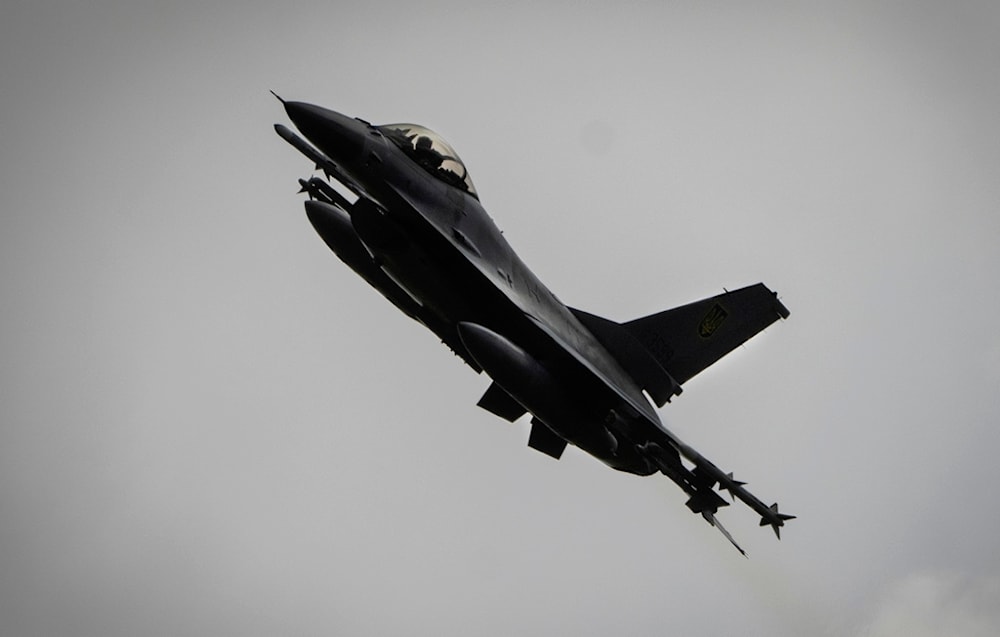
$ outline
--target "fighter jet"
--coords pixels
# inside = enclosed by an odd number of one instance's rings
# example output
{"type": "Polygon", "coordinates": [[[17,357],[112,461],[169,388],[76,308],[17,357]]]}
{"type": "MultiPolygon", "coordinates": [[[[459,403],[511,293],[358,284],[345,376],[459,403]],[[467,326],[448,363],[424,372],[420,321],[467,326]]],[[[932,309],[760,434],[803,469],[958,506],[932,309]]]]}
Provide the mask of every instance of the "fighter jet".
{"type": "Polygon", "coordinates": [[[761,283],[621,323],[564,305],[526,266],[485,211],[465,164],[442,137],[422,126],[408,123],[377,125],[308,103],[283,100],[275,94],[305,140],[280,123],[275,131],[310,160],[323,175],[299,181],[308,219],[329,248],[347,265],[405,314],[428,328],[477,373],[485,372],[492,381],[477,405],[511,423],[530,413],[529,446],[558,460],[570,444],[617,470],[642,476],[663,473],[688,495],[687,507],[717,528],[742,554],[746,554],[715,516],[728,502],[715,490],[726,491],[761,515],[760,526],[771,526],[776,535],[791,516],[764,502],[665,427],[649,399],[659,408],[681,393],[684,383],[789,312],[774,293],[761,283]]]}

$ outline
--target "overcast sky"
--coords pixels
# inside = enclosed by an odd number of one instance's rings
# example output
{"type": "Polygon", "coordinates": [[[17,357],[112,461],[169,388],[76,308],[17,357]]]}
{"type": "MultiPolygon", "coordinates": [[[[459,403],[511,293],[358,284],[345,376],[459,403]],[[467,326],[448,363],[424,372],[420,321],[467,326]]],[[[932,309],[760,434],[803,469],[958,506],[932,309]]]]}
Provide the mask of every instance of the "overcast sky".
{"type": "Polygon", "coordinates": [[[7,0],[0,25],[0,634],[7,636],[350,635],[1000,635],[1000,498],[996,495],[1000,446],[1000,294],[1000,8],[993,2],[881,3],[694,3],[494,3],[180,2],[7,0]],[[442,132],[467,162],[484,204],[524,259],[562,300],[622,321],[761,280],[777,291],[793,314],[693,381],[661,415],[670,428],[765,499],[798,516],[778,542],[747,507],[732,506],[719,516],[751,555],[748,561],[683,505],[684,495],[664,478],[621,475],[571,447],[559,462],[526,447],[527,423],[507,424],[474,406],[488,384],[344,267],[311,230],[295,190],[312,166],[271,130],[286,117],[268,89],[379,123],[413,121],[442,132]]]}

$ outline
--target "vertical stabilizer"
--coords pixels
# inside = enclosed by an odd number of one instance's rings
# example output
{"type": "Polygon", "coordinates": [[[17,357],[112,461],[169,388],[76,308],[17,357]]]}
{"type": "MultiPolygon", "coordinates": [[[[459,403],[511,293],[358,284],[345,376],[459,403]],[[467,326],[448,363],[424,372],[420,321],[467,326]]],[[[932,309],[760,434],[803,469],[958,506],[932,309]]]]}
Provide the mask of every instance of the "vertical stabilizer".
{"type": "Polygon", "coordinates": [[[574,309],[574,314],[595,336],[650,395],[659,406],[681,391],[680,386],[777,320],[787,318],[790,312],[764,284],[757,284],[620,324],[574,309]]]}

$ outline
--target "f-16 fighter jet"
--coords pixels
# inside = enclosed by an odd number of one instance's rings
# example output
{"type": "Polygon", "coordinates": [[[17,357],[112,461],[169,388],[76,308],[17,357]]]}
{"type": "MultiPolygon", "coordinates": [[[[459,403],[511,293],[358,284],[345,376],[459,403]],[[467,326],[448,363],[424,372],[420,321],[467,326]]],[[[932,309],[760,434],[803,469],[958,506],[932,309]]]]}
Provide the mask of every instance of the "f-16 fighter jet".
{"type": "Polygon", "coordinates": [[[789,516],[766,504],[664,426],[647,396],[660,408],[678,394],[687,381],[775,321],[790,314],[774,293],[760,283],[621,324],[565,305],[522,262],[482,206],[468,170],[452,147],[435,132],[415,124],[374,125],[313,104],[281,100],[288,115],[306,141],[279,123],[275,131],[309,159],[326,176],[300,180],[310,223],[334,253],[402,312],[431,330],[476,372],[484,372],[493,380],[477,405],[510,422],[531,414],[529,446],[557,460],[571,443],[614,469],[644,476],[662,472],[688,495],[687,507],[718,529],[745,555],[715,515],[728,502],[715,490],[725,491],[754,510],[777,535],[789,516]]]}

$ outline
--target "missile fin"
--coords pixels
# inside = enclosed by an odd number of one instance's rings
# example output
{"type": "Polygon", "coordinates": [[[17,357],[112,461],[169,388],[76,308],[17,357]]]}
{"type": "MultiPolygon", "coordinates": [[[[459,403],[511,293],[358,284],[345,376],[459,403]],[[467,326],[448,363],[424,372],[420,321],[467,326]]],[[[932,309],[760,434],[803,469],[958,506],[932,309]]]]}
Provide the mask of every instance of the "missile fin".
{"type": "Polygon", "coordinates": [[[795,519],[797,516],[779,513],[778,504],[774,502],[768,509],[768,513],[763,516],[760,522],[760,526],[771,526],[777,538],[780,540],[780,529],[786,520],[795,519]]]}

